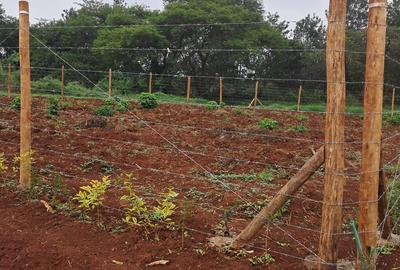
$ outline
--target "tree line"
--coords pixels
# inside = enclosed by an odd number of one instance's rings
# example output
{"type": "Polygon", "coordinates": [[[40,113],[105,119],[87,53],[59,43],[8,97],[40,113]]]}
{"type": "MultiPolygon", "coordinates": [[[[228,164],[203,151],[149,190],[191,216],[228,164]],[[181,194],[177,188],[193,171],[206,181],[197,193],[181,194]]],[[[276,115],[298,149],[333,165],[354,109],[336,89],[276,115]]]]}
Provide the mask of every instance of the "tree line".
{"type": "MultiPolygon", "coordinates": [[[[326,19],[311,14],[294,23],[283,20],[277,13],[271,13],[263,9],[262,0],[164,0],[164,10],[151,10],[141,5],[129,5],[123,0],[116,0],[111,4],[98,0],[81,0],[77,7],[62,11],[61,20],[42,20],[32,26],[31,50],[32,66],[50,68],[33,71],[33,79],[40,82],[37,87],[46,87],[59,77],[59,69],[62,63],[58,57],[42,45],[50,47],[56,54],[79,70],[87,70],[86,76],[98,86],[106,85],[106,71],[110,68],[116,72],[115,83],[123,93],[135,92],[146,89],[147,77],[138,75],[151,73],[162,75],[155,82],[155,90],[166,91],[174,89],[177,94],[184,90],[184,81],[180,76],[189,75],[195,78],[193,89],[199,96],[208,97],[213,95],[217,86],[216,77],[233,78],[227,88],[227,95],[239,97],[250,94],[253,90],[252,78],[266,78],[261,82],[262,87],[278,96],[302,84],[320,100],[324,101],[325,77],[325,61],[326,19]]],[[[348,0],[348,7],[346,55],[347,76],[349,99],[360,100],[364,74],[366,30],[368,18],[368,0],[348,0]]],[[[386,70],[386,83],[400,86],[400,77],[396,76],[400,65],[400,0],[393,0],[388,7],[388,28],[386,70]]],[[[0,61],[3,66],[9,63],[18,66],[18,19],[7,15],[0,4],[0,61]]],[[[68,71],[67,76],[76,86],[93,87],[88,81],[74,71],[68,71]]],[[[4,81],[4,69],[0,69],[0,78],[4,81]]]]}

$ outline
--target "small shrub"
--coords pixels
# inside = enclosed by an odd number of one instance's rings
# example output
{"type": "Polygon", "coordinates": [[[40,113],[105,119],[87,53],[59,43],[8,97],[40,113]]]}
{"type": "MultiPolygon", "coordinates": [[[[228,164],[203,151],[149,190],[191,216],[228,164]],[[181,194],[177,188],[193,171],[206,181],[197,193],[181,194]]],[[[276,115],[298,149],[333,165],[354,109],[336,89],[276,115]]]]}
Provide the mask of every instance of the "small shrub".
{"type": "Polygon", "coordinates": [[[52,116],[56,116],[58,115],[61,108],[61,105],[59,99],[55,98],[56,97],[51,97],[48,102],[48,104],[47,111],[48,115],[52,116]]]}
{"type": "Polygon", "coordinates": [[[294,131],[296,132],[303,133],[307,131],[307,128],[303,125],[298,125],[296,126],[295,126],[291,128],[290,127],[290,131],[294,131]]]}
{"type": "Polygon", "coordinates": [[[391,120],[389,120],[392,125],[400,125],[400,113],[396,113],[389,119],[391,120]]]}
{"type": "Polygon", "coordinates": [[[306,115],[298,115],[297,118],[298,121],[300,121],[304,122],[309,120],[309,117],[306,115]]]}
{"type": "Polygon", "coordinates": [[[153,226],[150,221],[148,211],[145,201],[141,197],[137,196],[133,189],[131,182],[125,182],[124,187],[127,194],[121,197],[120,200],[128,203],[124,210],[125,214],[123,220],[126,224],[133,226],[146,225],[153,226]]]}
{"type": "Polygon", "coordinates": [[[99,116],[101,116],[110,117],[114,115],[114,111],[112,107],[104,105],[102,106],[101,106],[95,109],[95,114],[99,116]]]}
{"type": "Polygon", "coordinates": [[[16,97],[12,100],[11,105],[10,105],[12,109],[17,110],[19,111],[21,108],[21,98],[22,97],[18,96],[16,97]]]}
{"type": "Polygon", "coordinates": [[[153,109],[157,107],[158,106],[158,102],[157,98],[154,94],[146,93],[141,93],[139,96],[138,101],[139,99],[139,104],[140,104],[142,108],[149,109],[153,109]]]}
{"type": "Polygon", "coordinates": [[[107,97],[104,101],[104,105],[109,106],[113,106],[116,102],[116,100],[114,98],[110,97],[108,99],[107,97]]]}
{"type": "Polygon", "coordinates": [[[264,118],[258,122],[259,127],[263,129],[270,130],[274,130],[278,125],[279,124],[278,121],[272,120],[274,119],[264,118]]]}
{"type": "Polygon", "coordinates": [[[167,192],[161,194],[162,199],[161,201],[157,200],[158,206],[154,207],[152,217],[153,220],[157,222],[167,222],[171,224],[172,223],[170,218],[173,214],[176,207],[176,206],[173,202],[173,201],[178,195],[179,194],[175,192],[173,188],[169,188],[167,192]]]}
{"type": "Polygon", "coordinates": [[[129,108],[129,101],[125,100],[119,100],[116,106],[116,110],[119,112],[126,112],[129,108]]]}
{"type": "Polygon", "coordinates": [[[209,111],[215,110],[219,108],[219,104],[217,102],[213,101],[209,101],[206,105],[207,110],[211,110],[209,111]]]}
{"type": "Polygon", "coordinates": [[[243,112],[241,108],[236,108],[234,111],[235,114],[239,116],[239,115],[243,115],[243,112]]]}
{"type": "Polygon", "coordinates": [[[275,260],[269,253],[265,253],[264,255],[258,257],[256,256],[249,259],[251,265],[255,266],[259,265],[268,264],[275,262],[275,260]]]}
{"type": "Polygon", "coordinates": [[[77,193],[73,199],[79,202],[79,208],[81,208],[85,210],[90,210],[94,209],[99,206],[102,205],[104,199],[104,195],[111,183],[111,182],[108,177],[103,177],[102,181],[101,182],[97,180],[92,180],[90,185],[81,187],[81,190],[78,194],[77,193]]]}

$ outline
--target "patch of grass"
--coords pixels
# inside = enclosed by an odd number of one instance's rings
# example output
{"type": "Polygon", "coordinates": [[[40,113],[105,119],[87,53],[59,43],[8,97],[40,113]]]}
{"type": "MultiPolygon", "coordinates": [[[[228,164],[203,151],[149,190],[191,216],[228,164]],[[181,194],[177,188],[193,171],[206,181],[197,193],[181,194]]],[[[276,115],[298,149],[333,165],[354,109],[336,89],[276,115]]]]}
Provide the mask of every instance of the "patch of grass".
{"type": "Polygon", "coordinates": [[[218,109],[220,107],[218,103],[214,101],[211,101],[207,102],[206,106],[207,110],[211,110],[210,111],[218,109]]]}
{"type": "Polygon", "coordinates": [[[389,122],[393,125],[400,125],[400,113],[396,113],[391,117],[389,118],[389,122]]]}
{"type": "Polygon", "coordinates": [[[309,116],[302,114],[303,115],[298,115],[297,118],[298,121],[300,121],[304,122],[309,120],[309,116]]]}
{"type": "Polygon", "coordinates": [[[294,126],[290,128],[289,127],[289,131],[295,131],[293,132],[303,133],[307,131],[307,128],[303,125],[297,125],[295,126],[294,126]]]}

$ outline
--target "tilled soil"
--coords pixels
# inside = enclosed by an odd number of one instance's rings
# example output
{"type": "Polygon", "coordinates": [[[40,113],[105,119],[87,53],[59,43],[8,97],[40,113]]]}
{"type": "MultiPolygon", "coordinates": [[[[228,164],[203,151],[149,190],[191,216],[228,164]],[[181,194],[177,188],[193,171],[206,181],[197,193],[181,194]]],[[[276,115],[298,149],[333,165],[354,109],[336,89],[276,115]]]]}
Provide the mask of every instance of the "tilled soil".
{"type": "MultiPolygon", "coordinates": [[[[91,214],[91,223],[84,223],[77,216],[67,215],[60,209],[54,214],[48,213],[40,200],[51,203],[55,199],[42,191],[30,194],[17,191],[12,185],[18,180],[12,159],[18,154],[19,133],[19,113],[9,107],[10,100],[2,97],[0,113],[0,152],[5,154],[9,170],[2,178],[0,205],[0,269],[144,269],[148,263],[162,259],[169,260],[169,265],[154,268],[171,269],[304,269],[304,257],[318,253],[318,248],[323,186],[323,168],[290,200],[286,210],[272,223],[245,249],[252,252],[243,257],[208,247],[208,237],[227,234],[235,235],[249,222],[258,208],[253,209],[275,194],[324,143],[324,113],[304,113],[309,120],[299,120],[298,113],[277,111],[224,108],[216,110],[208,110],[204,107],[164,104],[153,110],[143,110],[133,103],[129,111],[109,118],[95,117],[93,111],[102,102],[97,100],[68,100],[69,106],[56,117],[49,117],[46,112],[46,102],[42,99],[34,99],[33,119],[34,179],[40,179],[51,185],[58,174],[72,196],[92,179],[99,179],[108,174],[113,184],[105,199],[103,207],[91,214]],[[128,228],[121,222],[124,205],[119,199],[123,193],[121,175],[132,173],[137,194],[154,204],[158,194],[173,186],[179,195],[173,219],[177,225],[173,229],[162,226],[148,234],[141,228],[128,228]],[[248,258],[263,255],[266,251],[276,260],[267,265],[252,266],[248,258]],[[278,128],[271,131],[260,129],[257,124],[262,118],[270,118],[279,122],[278,128]],[[264,180],[258,175],[265,170],[271,173],[272,180],[264,180]],[[305,126],[306,132],[295,131],[298,126],[305,126]]],[[[340,258],[351,260],[355,258],[355,245],[348,223],[357,216],[358,185],[360,162],[362,119],[356,115],[347,115],[346,120],[346,178],[343,231],[338,244],[340,258]]],[[[399,127],[384,124],[384,163],[396,163],[399,152],[399,127]]],[[[379,269],[391,269],[398,266],[397,251],[390,255],[380,256],[379,269]]],[[[68,201],[68,195],[56,198],[62,202],[68,201]]]]}

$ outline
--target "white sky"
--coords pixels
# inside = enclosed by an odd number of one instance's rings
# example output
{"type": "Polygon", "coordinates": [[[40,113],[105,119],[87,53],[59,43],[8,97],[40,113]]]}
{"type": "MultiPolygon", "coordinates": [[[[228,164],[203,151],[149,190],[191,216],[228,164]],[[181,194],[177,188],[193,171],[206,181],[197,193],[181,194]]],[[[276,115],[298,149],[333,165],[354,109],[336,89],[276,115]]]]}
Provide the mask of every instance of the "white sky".
{"type": "MultiPolygon", "coordinates": [[[[325,10],[328,8],[329,0],[264,0],[264,4],[266,12],[278,12],[284,20],[295,21],[304,18],[307,14],[311,14],[315,13],[325,19],[325,10]]],[[[31,18],[32,23],[37,22],[38,19],[43,18],[47,19],[60,18],[63,10],[75,6],[74,3],[79,0],[30,0],[31,18]]],[[[0,0],[9,15],[17,16],[18,12],[18,0],[0,0]]],[[[128,0],[128,4],[136,3],[143,4],[153,9],[162,9],[163,5],[161,0],[128,0]]],[[[112,2],[112,0],[105,0],[105,2],[112,2]]]]}

